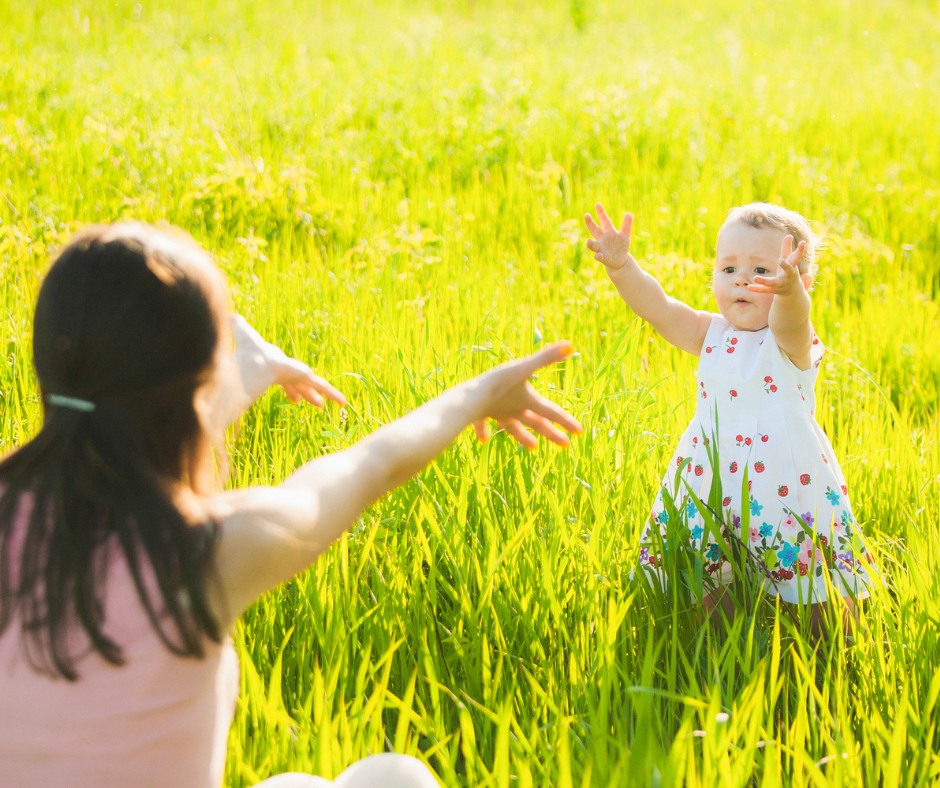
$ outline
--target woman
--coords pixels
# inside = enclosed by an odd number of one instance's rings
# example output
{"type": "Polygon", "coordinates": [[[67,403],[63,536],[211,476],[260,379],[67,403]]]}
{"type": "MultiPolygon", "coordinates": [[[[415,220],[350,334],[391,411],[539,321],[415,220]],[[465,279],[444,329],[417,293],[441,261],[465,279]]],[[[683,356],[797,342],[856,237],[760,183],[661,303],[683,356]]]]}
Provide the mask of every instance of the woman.
{"type": "MultiPolygon", "coordinates": [[[[490,417],[527,448],[537,445],[533,431],[564,447],[569,440],[552,422],[570,431],[581,431],[576,419],[535,393],[527,381],[537,369],[568,357],[571,345],[560,342],[459,385],[343,451],[305,463],[280,485],[221,492],[215,489],[212,445],[221,440],[222,430],[271,385],[281,384],[292,399],[345,402],[337,390],[266,342],[241,319],[228,316],[226,284],[210,258],[192,242],[139,224],[91,227],[76,236],[55,260],[41,287],[34,319],[34,359],[46,416],[39,434],[0,463],[0,785],[10,788],[59,785],[218,788],[222,778],[226,741],[238,686],[237,660],[227,634],[240,613],[264,593],[308,567],[370,504],[426,466],[470,424],[485,441],[490,417]]],[[[380,755],[355,764],[335,781],[335,785],[435,786],[427,767],[402,755],[380,755]]],[[[326,781],[303,775],[279,775],[265,786],[316,785],[326,781]]]]}

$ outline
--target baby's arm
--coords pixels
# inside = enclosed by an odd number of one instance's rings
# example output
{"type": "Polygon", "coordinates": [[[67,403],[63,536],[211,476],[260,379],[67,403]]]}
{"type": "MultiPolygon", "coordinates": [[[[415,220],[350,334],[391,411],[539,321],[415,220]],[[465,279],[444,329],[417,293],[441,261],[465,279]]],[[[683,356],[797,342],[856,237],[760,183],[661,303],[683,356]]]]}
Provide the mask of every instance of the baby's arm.
{"type": "Polygon", "coordinates": [[[648,322],[666,341],[696,356],[700,354],[711,318],[709,313],[696,310],[680,301],[666,295],[660,283],[650,274],[642,270],[629,251],[633,217],[626,213],[619,232],[612,224],[602,206],[598,202],[597,207],[600,224],[595,223],[590,213],[585,216],[586,225],[593,238],[587,241],[587,247],[595,253],[595,259],[605,265],[609,277],[628,306],[640,317],[648,322]]]}
{"type": "Polygon", "coordinates": [[[810,274],[800,274],[798,267],[806,243],[801,241],[796,250],[792,251],[793,237],[788,234],[783,242],[781,257],[776,275],[772,277],[756,276],[748,289],[754,292],[773,293],[774,297],[768,318],[768,323],[778,345],[788,356],[798,369],[805,370],[811,366],[812,328],[809,317],[811,301],[808,291],[813,279],[810,274]]]}

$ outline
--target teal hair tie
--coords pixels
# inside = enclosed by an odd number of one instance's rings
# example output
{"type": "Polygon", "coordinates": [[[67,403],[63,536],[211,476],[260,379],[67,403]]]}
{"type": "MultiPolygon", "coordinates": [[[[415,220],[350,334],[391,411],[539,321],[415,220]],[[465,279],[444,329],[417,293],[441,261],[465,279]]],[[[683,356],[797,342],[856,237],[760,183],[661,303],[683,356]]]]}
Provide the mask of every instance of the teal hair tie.
{"type": "Polygon", "coordinates": [[[84,412],[91,412],[95,410],[95,404],[89,401],[77,398],[53,394],[47,397],[49,404],[72,409],[84,412]]]}

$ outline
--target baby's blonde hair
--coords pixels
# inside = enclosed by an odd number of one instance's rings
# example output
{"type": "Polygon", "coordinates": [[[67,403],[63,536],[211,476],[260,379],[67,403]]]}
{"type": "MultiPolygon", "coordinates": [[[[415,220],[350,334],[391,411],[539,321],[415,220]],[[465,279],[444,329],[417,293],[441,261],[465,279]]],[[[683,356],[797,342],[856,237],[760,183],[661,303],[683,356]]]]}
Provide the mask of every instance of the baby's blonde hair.
{"type": "Polygon", "coordinates": [[[783,231],[793,236],[793,244],[794,250],[801,240],[805,242],[804,253],[799,265],[800,274],[808,273],[815,278],[818,270],[818,260],[823,247],[822,238],[813,231],[805,218],[794,211],[766,202],[757,202],[731,209],[721,229],[735,222],[741,222],[758,229],[772,228],[783,231]]]}

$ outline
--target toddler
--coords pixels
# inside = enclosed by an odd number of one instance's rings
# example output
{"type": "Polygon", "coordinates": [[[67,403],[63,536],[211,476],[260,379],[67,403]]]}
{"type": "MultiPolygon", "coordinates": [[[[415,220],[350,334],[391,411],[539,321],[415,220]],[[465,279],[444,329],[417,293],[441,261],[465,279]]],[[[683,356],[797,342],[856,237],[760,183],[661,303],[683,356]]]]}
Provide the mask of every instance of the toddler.
{"type": "MultiPolygon", "coordinates": [[[[800,214],[771,204],[756,203],[732,209],[719,233],[713,287],[718,314],[697,310],[666,295],[658,280],[641,269],[629,251],[633,217],[627,213],[618,231],[598,203],[599,225],[589,214],[584,218],[592,237],[587,243],[628,305],[670,343],[699,357],[695,415],[681,437],[641,539],[640,566],[653,571],[661,564],[652,530],[662,528],[669,519],[665,496],[670,496],[688,524],[694,546],[702,551],[705,571],[715,589],[702,600],[708,611],[716,606],[732,576],[727,548],[719,546],[718,534],[709,533],[696,501],[707,503],[712,486],[715,449],[720,477],[722,511],[717,513],[765,576],[768,592],[789,603],[818,605],[827,601],[827,579],[851,612],[855,599],[868,596],[869,575],[846,484],[831,445],[815,419],[814,384],[825,349],[810,324],[811,291],[820,241],[800,214]]],[[[818,627],[819,607],[813,607],[814,625],[818,627]]]]}

